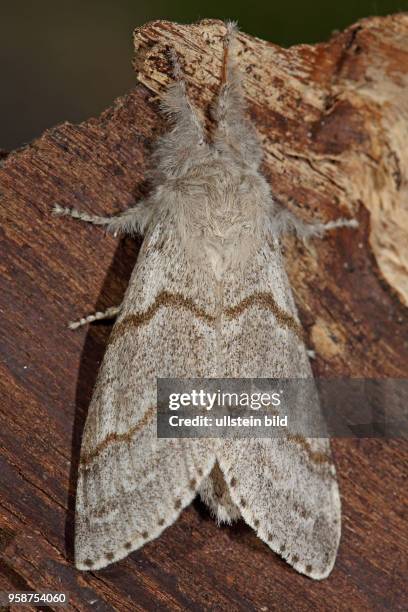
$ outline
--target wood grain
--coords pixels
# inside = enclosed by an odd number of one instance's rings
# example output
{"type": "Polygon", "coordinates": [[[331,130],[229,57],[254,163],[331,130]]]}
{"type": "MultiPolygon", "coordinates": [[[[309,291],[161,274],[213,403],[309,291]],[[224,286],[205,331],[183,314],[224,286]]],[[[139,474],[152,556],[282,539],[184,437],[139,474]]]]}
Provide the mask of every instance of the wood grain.
{"type": "MultiPolygon", "coordinates": [[[[1,333],[0,394],[1,433],[0,476],[0,590],[66,591],[70,598],[69,610],[354,610],[407,610],[408,600],[406,584],[408,549],[406,509],[407,443],[400,440],[335,440],[334,445],[343,502],[343,535],[338,561],[330,578],[318,584],[294,572],[244,525],[218,528],[202,505],[197,501],[158,539],[109,569],[87,573],[76,571],[72,562],[74,496],[81,434],[93,386],[110,328],[100,323],[78,332],[69,332],[65,323],[86,313],[120,303],[140,246],[130,239],[118,240],[94,228],[50,216],[53,202],[100,214],[119,212],[148,192],[149,149],[166,124],[158,113],[158,99],[169,78],[164,48],[174,44],[183,61],[191,96],[211,129],[207,108],[216,92],[220,74],[222,23],[206,20],[190,27],[157,21],[135,31],[137,86],[102,114],[80,125],[62,124],[45,132],[42,137],[23,148],[0,158],[1,333]]],[[[343,230],[306,248],[294,240],[285,242],[288,269],[309,341],[318,354],[313,369],[322,376],[406,377],[408,370],[407,316],[408,288],[407,224],[408,115],[408,14],[363,20],[322,44],[286,49],[240,34],[238,49],[251,118],[257,126],[265,151],[264,170],[278,199],[304,218],[333,219],[340,215],[356,216],[361,224],[357,232],[343,230]]]]}

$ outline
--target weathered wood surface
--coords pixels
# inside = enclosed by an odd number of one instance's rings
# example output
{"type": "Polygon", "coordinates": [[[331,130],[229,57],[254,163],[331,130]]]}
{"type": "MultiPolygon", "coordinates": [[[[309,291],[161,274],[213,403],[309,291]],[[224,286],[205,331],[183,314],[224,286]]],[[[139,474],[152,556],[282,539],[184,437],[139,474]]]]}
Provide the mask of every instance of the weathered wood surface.
{"type": "MultiPolygon", "coordinates": [[[[158,113],[157,99],[169,78],[163,47],[172,43],[184,60],[190,94],[203,113],[217,90],[220,72],[222,23],[209,20],[191,27],[156,21],[135,32],[139,84],[103,114],[80,125],[61,124],[25,148],[2,157],[0,170],[1,240],[0,488],[0,590],[68,591],[72,610],[407,610],[408,602],[406,581],[408,549],[406,514],[407,444],[397,440],[338,440],[333,443],[343,499],[343,534],[338,560],[330,578],[318,584],[300,575],[279,559],[244,524],[219,528],[197,501],[159,538],[125,560],[100,572],[83,573],[74,569],[72,561],[74,495],[81,434],[92,389],[110,327],[101,324],[73,333],[66,328],[67,320],[119,303],[137,255],[137,243],[108,237],[98,229],[50,216],[54,201],[97,213],[114,213],[125,208],[147,191],[148,148],[165,125],[158,113]]],[[[286,242],[288,268],[311,347],[316,349],[315,373],[324,376],[408,377],[407,319],[408,287],[407,227],[408,113],[408,15],[363,20],[324,44],[283,49],[245,35],[239,37],[239,60],[244,70],[250,116],[258,128],[265,150],[264,170],[278,199],[305,219],[354,215],[361,221],[358,231],[339,231],[308,249],[294,240],[286,242]]]]}

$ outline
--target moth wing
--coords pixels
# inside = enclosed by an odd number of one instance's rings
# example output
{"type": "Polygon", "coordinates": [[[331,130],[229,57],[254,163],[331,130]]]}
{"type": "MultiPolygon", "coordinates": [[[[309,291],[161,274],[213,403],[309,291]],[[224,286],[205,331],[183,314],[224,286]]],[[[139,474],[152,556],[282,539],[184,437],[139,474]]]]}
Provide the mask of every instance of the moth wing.
{"type": "Polygon", "coordinates": [[[97,381],[84,430],[77,490],[75,548],[76,564],[79,569],[97,569],[122,558],[155,537],[176,520],[182,509],[192,501],[202,481],[210,472],[215,462],[215,455],[211,440],[175,439],[156,439],[156,377],[214,376],[215,335],[213,322],[214,294],[210,279],[196,284],[191,282],[190,267],[176,241],[165,228],[158,225],[143,246],[125,296],[121,313],[113,329],[97,381]]]}
{"type": "MultiPolygon", "coordinates": [[[[288,433],[286,438],[249,438],[237,440],[221,440],[217,452],[217,458],[227,484],[232,501],[239,509],[244,519],[270,547],[299,571],[318,580],[329,574],[334,564],[340,537],[340,498],[330,451],[330,444],[328,438],[309,438],[288,433]]],[[[293,298],[277,243],[263,246],[251,263],[244,277],[230,276],[225,292],[225,320],[222,328],[224,345],[229,347],[229,353],[224,365],[224,376],[240,378],[313,378],[293,298]]],[[[320,411],[317,402],[311,409],[320,411]]]]}
{"type": "Polygon", "coordinates": [[[295,442],[273,438],[267,439],[226,440],[216,455],[229,488],[231,499],[239,509],[243,518],[256,532],[259,537],[298,571],[316,579],[326,578],[333,569],[340,537],[340,500],[333,466],[330,459],[330,450],[327,441],[316,439],[303,439],[301,446],[295,442]],[[312,455],[324,458],[324,464],[309,463],[312,455]]]}

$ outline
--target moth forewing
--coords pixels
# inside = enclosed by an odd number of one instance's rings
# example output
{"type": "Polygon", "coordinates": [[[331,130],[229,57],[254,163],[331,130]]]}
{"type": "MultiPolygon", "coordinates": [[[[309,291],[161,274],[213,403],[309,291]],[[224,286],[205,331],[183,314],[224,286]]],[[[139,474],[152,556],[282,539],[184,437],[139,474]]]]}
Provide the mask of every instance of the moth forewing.
{"type": "Polygon", "coordinates": [[[193,500],[202,481],[210,472],[215,462],[212,440],[156,439],[156,376],[213,376],[215,369],[215,343],[214,323],[216,308],[213,287],[186,286],[186,275],[189,265],[182,250],[169,230],[158,225],[150,236],[134,271],[122,305],[120,316],[114,326],[96,384],[85,427],[79,472],[76,517],[76,565],[81,569],[98,569],[118,560],[157,536],[178,517],[183,508],[193,500]]]}

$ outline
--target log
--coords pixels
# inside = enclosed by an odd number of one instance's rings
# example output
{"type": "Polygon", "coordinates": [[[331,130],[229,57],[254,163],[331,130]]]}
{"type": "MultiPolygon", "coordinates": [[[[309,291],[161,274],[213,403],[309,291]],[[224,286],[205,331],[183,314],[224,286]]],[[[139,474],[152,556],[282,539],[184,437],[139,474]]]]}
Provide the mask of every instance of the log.
{"type": "MultiPolygon", "coordinates": [[[[189,93],[210,129],[208,106],[220,86],[222,22],[206,19],[192,26],[156,21],[135,31],[137,85],[98,117],[77,125],[64,123],[46,131],[38,140],[0,158],[1,235],[1,344],[0,591],[67,591],[70,610],[384,610],[405,610],[408,606],[406,581],[408,541],[405,515],[407,443],[400,440],[333,440],[343,503],[343,536],[336,567],[328,579],[318,584],[300,575],[282,561],[243,524],[219,528],[197,500],[161,537],[119,563],[99,572],[78,572],[73,565],[73,515],[80,440],[88,404],[110,328],[100,323],[74,333],[67,329],[67,321],[121,302],[140,244],[136,241],[105,236],[99,229],[51,217],[53,202],[100,214],[115,214],[148,192],[149,150],[166,125],[159,113],[158,100],[171,79],[164,49],[171,44],[181,57],[189,93]]],[[[240,33],[236,57],[242,67],[249,114],[258,131],[265,153],[263,169],[277,200],[306,220],[355,216],[360,223],[357,231],[341,230],[306,247],[294,238],[284,240],[287,267],[310,347],[315,349],[314,374],[327,377],[407,378],[408,228],[408,95],[408,13],[362,20],[323,43],[283,48],[240,33]]]]}

